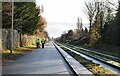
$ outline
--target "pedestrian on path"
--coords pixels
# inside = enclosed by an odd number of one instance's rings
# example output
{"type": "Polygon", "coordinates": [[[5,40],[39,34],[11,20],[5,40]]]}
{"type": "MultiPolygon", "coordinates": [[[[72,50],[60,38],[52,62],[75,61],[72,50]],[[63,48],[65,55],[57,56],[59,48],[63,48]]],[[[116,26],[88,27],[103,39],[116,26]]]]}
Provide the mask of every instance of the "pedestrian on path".
{"type": "Polygon", "coordinates": [[[44,48],[45,40],[43,39],[41,40],[42,46],[42,48],[44,48]]]}
{"type": "Polygon", "coordinates": [[[40,48],[40,40],[38,39],[37,38],[36,43],[37,48],[40,48]]]}

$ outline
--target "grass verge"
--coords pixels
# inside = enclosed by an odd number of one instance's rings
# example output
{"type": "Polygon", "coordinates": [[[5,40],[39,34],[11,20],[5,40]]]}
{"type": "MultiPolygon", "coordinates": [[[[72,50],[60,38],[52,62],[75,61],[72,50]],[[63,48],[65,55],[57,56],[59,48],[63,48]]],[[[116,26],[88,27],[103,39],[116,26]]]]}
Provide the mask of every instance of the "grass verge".
{"type": "Polygon", "coordinates": [[[32,45],[28,46],[27,46],[15,48],[12,50],[12,54],[10,54],[10,50],[6,49],[8,50],[2,50],[2,65],[4,66],[11,62],[12,62],[18,58],[26,54],[32,52],[30,51],[34,51],[32,50],[36,48],[36,47],[32,45]]]}

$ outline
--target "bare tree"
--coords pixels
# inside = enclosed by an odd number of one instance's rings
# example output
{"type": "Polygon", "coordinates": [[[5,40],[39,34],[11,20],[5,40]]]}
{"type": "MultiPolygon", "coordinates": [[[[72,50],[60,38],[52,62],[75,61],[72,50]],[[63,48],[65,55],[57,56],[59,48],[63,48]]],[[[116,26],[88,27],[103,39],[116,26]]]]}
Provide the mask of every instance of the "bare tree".
{"type": "Polygon", "coordinates": [[[77,27],[75,31],[77,37],[75,38],[79,39],[81,35],[83,28],[82,18],[80,18],[78,17],[77,23],[77,27]]]}
{"type": "Polygon", "coordinates": [[[82,17],[80,20],[78,16],[77,27],[77,28],[80,32],[82,29],[82,17]]]}
{"type": "Polygon", "coordinates": [[[113,5],[109,0],[105,1],[101,0],[95,1],[96,0],[92,0],[88,2],[85,2],[86,9],[86,13],[88,17],[90,23],[89,32],[91,31],[92,26],[96,20],[98,24],[97,23],[97,27],[102,28],[102,27],[105,21],[106,22],[107,21],[108,22],[112,20],[113,16],[112,12],[113,14],[113,11],[116,11],[112,9],[115,9],[109,6],[112,5],[113,5]]]}
{"type": "Polygon", "coordinates": [[[95,1],[91,1],[89,2],[85,2],[86,10],[87,15],[90,23],[89,32],[91,31],[92,24],[94,15],[95,15],[96,8],[96,4],[95,1]]]}

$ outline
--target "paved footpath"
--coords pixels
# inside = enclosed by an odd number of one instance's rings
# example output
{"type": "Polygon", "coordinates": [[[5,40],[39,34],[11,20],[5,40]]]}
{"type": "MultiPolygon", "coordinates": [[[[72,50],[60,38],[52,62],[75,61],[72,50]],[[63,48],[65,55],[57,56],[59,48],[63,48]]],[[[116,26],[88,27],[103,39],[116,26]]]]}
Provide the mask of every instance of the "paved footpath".
{"type": "Polygon", "coordinates": [[[5,66],[3,66],[3,74],[73,74],[72,72],[62,57],[56,49],[53,44],[51,40],[50,42],[46,44],[44,49],[40,48],[41,49],[35,49],[35,51],[31,52],[31,53],[24,56],[20,58],[14,62],[9,65],[5,66]]]}

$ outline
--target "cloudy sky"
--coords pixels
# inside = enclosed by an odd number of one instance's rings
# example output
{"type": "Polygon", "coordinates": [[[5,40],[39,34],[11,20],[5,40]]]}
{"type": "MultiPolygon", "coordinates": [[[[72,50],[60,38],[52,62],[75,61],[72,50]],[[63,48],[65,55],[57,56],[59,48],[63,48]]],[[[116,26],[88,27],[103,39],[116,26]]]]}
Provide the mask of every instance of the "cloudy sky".
{"type": "Polygon", "coordinates": [[[84,14],[85,8],[84,2],[88,0],[36,0],[36,4],[40,6],[42,4],[44,7],[44,13],[41,15],[44,16],[47,22],[48,22],[46,30],[48,31],[50,37],[55,37],[53,38],[60,36],[62,36],[60,35],[64,32],[63,31],[71,30],[69,29],[75,29],[76,27],[77,18],[79,17],[82,18],[83,23],[86,23],[84,24],[88,23],[88,20],[85,13],[84,14]]]}

